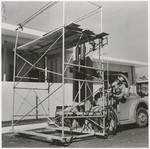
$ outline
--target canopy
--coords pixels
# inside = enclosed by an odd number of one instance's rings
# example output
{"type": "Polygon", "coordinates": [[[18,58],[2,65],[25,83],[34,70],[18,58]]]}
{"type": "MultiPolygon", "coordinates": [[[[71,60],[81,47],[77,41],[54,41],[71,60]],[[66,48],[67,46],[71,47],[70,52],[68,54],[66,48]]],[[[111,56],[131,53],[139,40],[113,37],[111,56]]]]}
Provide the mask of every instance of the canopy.
{"type": "MultiPolygon", "coordinates": [[[[28,43],[21,46],[17,48],[17,51],[28,52],[44,53],[49,47],[51,47],[48,53],[46,54],[54,54],[62,51],[62,27],[60,28],[48,33],[41,37],[28,43]]],[[[71,24],[66,26],[65,29],[65,49],[68,49],[76,46],[77,44],[81,44],[86,43],[93,40],[97,39],[101,39],[109,34],[103,32],[97,35],[92,32],[93,31],[88,30],[84,30],[78,27],[80,26],[80,25],[73,23],[71,24]]]]}

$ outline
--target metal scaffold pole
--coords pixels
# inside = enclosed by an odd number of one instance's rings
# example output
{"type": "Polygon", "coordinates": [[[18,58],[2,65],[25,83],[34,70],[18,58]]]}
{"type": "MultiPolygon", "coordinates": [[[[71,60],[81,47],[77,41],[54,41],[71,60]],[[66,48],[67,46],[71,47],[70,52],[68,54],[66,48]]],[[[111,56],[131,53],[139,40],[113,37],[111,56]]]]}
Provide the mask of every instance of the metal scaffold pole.
{"type": "Polygon", "coordinates": [[[100,31],[103,32],[102,21],[103,21],[102,18],[103,20],[102,15],[102,6],[100,9],[100,23],[101,21],[100,27],[100,31]]]}
{"type": "MultiPolygon", "coordinates": [[[[62,20],[61,28],[50,32],[43,36],[21,46],[17,47],[18,37],[22,25],[17,29],[17,33],[14,51],[14,58],[13,95],[12,122],[12,128],[14,131],[14,126],[21,121],[29,116],[45,117],[48,121],[48,126],[39,128],[37,128],[39,132],[35,130],[31,129],[23,131],[15,131],[19,134],[29,135],[46,139],[48,141],[55,143],[59,142],[64,145],[69,144],[72,140],[84,138],[92,136],[106,136],[107,130],[105,133],[105,122],[107,125],[107,119],[105,103],[106,99],[105,90],[106,92],[104,76],[105,72],[104,58],[105,42],[104,44],[105,37],[109,34],[103,32],[102,19],[102,7],[97,5],[94,3],[92,4],[98,7],[97,9],[77,19],[71,24],[67,25],[66,21],[67,7],[66,3],[64,0],[61,4],[62,20]],[[96,35],[93,31],[82,29],[81,24],[75,24],[91,16],[96,13],[99,13],[100,21],[101,21],[99,27],[100,33],[96,35]],[[31,82],[40,82],[35,84],[27,86],[23,79],[27,79],[31,82]],[[21,109],[25,102],[33,108],[31,110],[25,109],[21,109]],[[61,84],[57,87],[57,81],[60,81],[55,78],[53,74],[61,76],[61,84]],[[73,105],[66,105],[70,102],[65,103],[65,99],[72,99],[73,96],[73,105]],[[32,95],[32,91],[36,97],[36,105],[31,104],[33,100],[32,95]],[[16,100],[20,97],[22,100],[21,104],[15,101],[15,93],[17,97],[16,100]],[[44,84],[40,83],[43,79],[43,72],[45,75],[45,80],[44,84]],[[55,117],[50,117],[54,112],[53,108],[56,108],[55,117]],[[66,80],[73,82],[71,86],[64,81],[66,80]],[[48,94],[46,97],[41,94],[42,90],[48,94]],[[75,52],[71,54],[71,49],[71,48],[76,47],[75,52]],[[18,57],[24,63],[16,63],[18,57]],[[94,57],[95,51],[98,57],[94,62],[94,57]],[[17,64],[20,69],[17,75],[16,70],[17,64]],[[86,49],[86,43],[89,43],[89,50],[86,49]],[[61,57],[59,61],[55,61],[57,56],[61,57]],[[32,73],[36,73],[36,69],[39,75],[32,75],[32,73]],[[23,94],[17,93],[24,89],[23,94]],[[28,51],[31,57],[27,57],[28,51]],[[17,104],[21,105],[18,110],[17,104]],[[76,101],[79,97],[79,103],[76,101]],[[57,91],[62,88],[61,92],[57,91]],[[69,59],[68,57],[70,53],[71,55],[69,59]],[[75,59],[71,58],[75,55],[75,59]],[[66,89],[66,85],[70,87],[66,89]],[[45,89],[45,84],[48,85],[45,89]],[[49,109],[44,109],[44,106],[49,109]],[[72,86],[73,87],[72,93],[71,91],[72,86]],[[57,101],[62,103],[60,105],[57,101]],[[17,78],[21,78],[18,81],[17,78]],[[50,87],[53,85],[54,83],[54,87],[50,87]],[[26,96],[24,94],[28,92],[26,96]],[[32,96],[29,96],[30,92],[32,96]],[[45,105],[44,102],[48,102],[45,105]],[[40,111],[41,107],[43,111],[40,111]],[[60,61],[62,62],[59,66],[60,61]],[[92,56],[89,54],[92,53],[92,56]],[[55,98],[56,91],[57,93],[55,98]],[[65,134],[69,132],[69,134],[65,134]]],[[[23,26],[39,14],[49,7],[46,6],[23,22],[23,26]]],[[[49,3],[50,7],[56,3],[49,3]]]]}
{"type": "Polygon", "coordinates": [[[12,129],[14,132],[14,113],[15,99],[15,81],[16,75],[15,77],[16,73],[16,59],[17,53],[16,55],[17,51],[16,53],[18,40],[19,34],[19,30],[17,30],[16,41],[15,40],[14,54],[14,64],[13,77],[13,100],[12,113],[12,129]]]}
{"type": "MultiPolygon", "coordinates": [[[[48,78],[48,58],[49,57],[45,56],[45,83],[47,83],[48,87],[47,86],[48,93],[47,91],[49,97],[50,91],[50,86],[48,78]]],[[[50,117],[50,96],[48,99],[48,108],[47,106],[48,117],[50,117]]]]}
{"type": "MultiPolygon", "coordinates": [[[[103,50],[103,40],[102,38],[100,53],[101,57],[102,67],[101,69],[103,70],[102,73],[102,82],[103,80],[102,87],[103,99],[103,103],[102,101],[103,105],[102,105],[104,109],[105,105],[105,97],[104,84],[104,60],[103,53],[104,55],[103,50]]],[[[100,9],[100,14],[101,22],[100,29],[102,33],[103,31],[103,25],[102,27],[103,23],[103,22],[102,18],[103,20],[102,15],[102,6],[100,9]]],[[[105,134],[105,117],[103,117],[103,134],[105,134]]],[[[104,115],[104,112],[103,113],[104,115]]]]}
{"type": "Polygon", "coordinates": [[[64,72],[65,65],[64,67],[65,63],[64,65],[65,59],[65,2],[63,2],[63,31],[62,46],[62,93],[63,97],[62,108],[62,138],[64,138],[64,112],[65,98],[65,78],[64,74],[65,70],[64,72]]]}

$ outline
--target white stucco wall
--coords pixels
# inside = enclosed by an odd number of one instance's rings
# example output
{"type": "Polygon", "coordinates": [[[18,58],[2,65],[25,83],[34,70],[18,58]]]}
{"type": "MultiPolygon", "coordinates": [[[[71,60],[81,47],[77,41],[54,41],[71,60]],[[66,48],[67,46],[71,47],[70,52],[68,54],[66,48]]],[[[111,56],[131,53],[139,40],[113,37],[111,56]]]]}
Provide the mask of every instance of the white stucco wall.
{"type": "MultiPolygon", "coordinates": [[[[12,119],[12,113],[13,95],[13,82],[2,82],[2,121],[8,121],[12,119]]],[[[29,110],[33,109],[32,108],[31,104],[34,106],[36,105],[36,96],[34,91],[32,90],[29,95],[27,99],[26,99],[30,104],[26,102],[22,102],[27,95],[29,91],[29,90],[24,89],[24,90],[17,89],[16,91],[15,106],[15,113],[17,112],[22,103],[24,104],[22,106],[18,114],[26,114],[29,110]],[[19,95],[20,95],[23,97],[22,99],[19,95]]],[[[62,88],[61,88],[56,92],[49,98],[50,100],[50,115],[52,118],[55,114],[56,106],[62,105],[62,88]]],[[[65,105],[71,105],[72,103],[72,91],[73,91],[71,83],[67,83],[66,85],[65,83],[65,105]]],[[[36,83],[22,82],[20,83],[19,83],[18,87],[27,87],[46,88],[48,84],[44,83],[36,83]]],[[[47,90],[45,91],[38,90],[36,92],[39,97],[41,101],[45,98],[48,96],[47,90]]],[[[60,83],[56,83],[51,86],[50,91],[51,93],[62,84],[60,83]]],[[[42,104],[45,108],[47,113],[48,105],[48,100],[45,100],[42,104]]],[[[96,91],[98,89],[99,85],[94,85],[94,91],[96,91]]],[[[44,111],[40,105],[39,107],[39,112],[40,110],[44,115],[44,111]]],[[[29,114],[34,114],[37,112],[34,110],[29,114]]],[[[28,117],[29,118],[35,118],[35,116],[33,117],[28,117]]],[[[38,113],[41,114],[40,112],[38,113]]],[[[15,118],[18,119],[20,118],[15,118]]],[[[27,116],[26,118],[27,120],[27,116]]]]}

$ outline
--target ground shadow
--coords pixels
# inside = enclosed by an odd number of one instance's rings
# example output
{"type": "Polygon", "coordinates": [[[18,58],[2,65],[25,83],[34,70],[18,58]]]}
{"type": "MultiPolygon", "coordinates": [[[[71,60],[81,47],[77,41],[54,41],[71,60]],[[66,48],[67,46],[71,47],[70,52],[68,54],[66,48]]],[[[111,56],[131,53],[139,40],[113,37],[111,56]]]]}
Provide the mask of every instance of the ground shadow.
{"type": "Polygon", "coordinates": [[[116,131],[117,132],[115,133],[120,132],[124,131],[138,128],[136,124],[125,124],[127,125],[118,126],[116,131]]]}

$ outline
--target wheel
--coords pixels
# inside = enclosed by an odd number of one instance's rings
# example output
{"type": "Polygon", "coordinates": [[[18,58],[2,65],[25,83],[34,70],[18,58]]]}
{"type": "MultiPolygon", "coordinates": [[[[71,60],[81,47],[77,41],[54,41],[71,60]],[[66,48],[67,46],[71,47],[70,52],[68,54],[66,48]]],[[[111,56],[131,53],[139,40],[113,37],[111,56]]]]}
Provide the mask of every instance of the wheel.
{"type": "Polygon", "coordinates": [[[72,138],[70,141],[62,143],[63,146],[65,147],[69,146],[72,142],[72,138]]]}
{"type": "Polygon", "coordinates": [[[148,124],[148,114],[146,110],[146,109],[141,107],[141,108],[138,109],[136,115],[136,122],[138,127],[146,127],[148,124]]]}
{"type": "Polygon", "coordinates": [[[108,117],[106,121],[106,132],[110,134],[115,134],[117,127],[117,118],[116,114],[112,111],[111,110],[109,114],[108,112],[108,117]]]}
{"type": "Polygon", "coordinates": [[[59,140],[57,140],[53,139],[52,144],[55,145],[62,146],[62,142],[59,140]]]}
{"type": "Polygon", "coordinates": [[[63,142],[60,140],[53,139],[52,144],[55,145],[67,147],[68,146],[72,143],[72,139],[71,139],[68,141],[63,141],[63,142]]]}
{"type": "Polygon", "coordinates": [[[107,133],[103,136],[96,135],[97,138],[104,139],[108,139],[106,138],[110,135],[107,133]]]}

